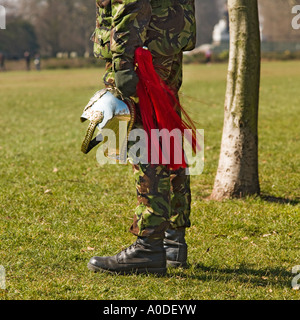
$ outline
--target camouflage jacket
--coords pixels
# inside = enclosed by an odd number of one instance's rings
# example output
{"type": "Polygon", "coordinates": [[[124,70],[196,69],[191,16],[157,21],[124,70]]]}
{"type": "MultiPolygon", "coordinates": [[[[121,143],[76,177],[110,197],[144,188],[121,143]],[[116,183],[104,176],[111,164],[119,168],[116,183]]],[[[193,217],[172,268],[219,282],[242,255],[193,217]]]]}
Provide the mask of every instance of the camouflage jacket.
{"type": "Polygon", "coordinates": [[[191,50],[195,47],[196,30],[195,23],[194,0],[96,0],[97,10],[97,15],[96,28],[92,38],[94,42],[94,56],[111,62],[113,73],[120,70],[133,69],[134,52],[137,47],[142,46],[147,46],[152,53],[156,55],[171,56],[183,51],[191,50]]]}

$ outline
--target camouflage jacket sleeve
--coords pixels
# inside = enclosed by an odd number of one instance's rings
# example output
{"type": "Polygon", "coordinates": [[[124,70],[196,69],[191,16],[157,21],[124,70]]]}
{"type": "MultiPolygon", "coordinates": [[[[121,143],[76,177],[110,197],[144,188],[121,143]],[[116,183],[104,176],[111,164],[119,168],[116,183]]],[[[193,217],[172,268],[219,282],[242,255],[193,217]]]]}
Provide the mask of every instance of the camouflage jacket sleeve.
{"type": "Polygon", "coordinates": [[[134,53],[136,48],[144,45],[146,38],[147,27],[148,27],[151,17],[152,10],[151,7],[150,0],[111,0],[112,16],[112,29],[110,41],[110,48],[112,55],[113,68],[115,72],[128,69],[133,69],[134,53]]]}

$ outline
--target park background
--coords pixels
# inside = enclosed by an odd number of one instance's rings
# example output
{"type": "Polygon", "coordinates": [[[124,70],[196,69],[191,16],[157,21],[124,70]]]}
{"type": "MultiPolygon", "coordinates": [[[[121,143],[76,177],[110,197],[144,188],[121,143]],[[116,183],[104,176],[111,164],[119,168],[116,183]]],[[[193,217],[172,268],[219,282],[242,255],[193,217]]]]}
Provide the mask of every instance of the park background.
{"type": "Polygon", "coordinates": [[[92,44],[89,39],[95,24],[95,1],[13,0],[0,2],[7,10],[6,30],[0,30],[0,52],[5,53],[5,69],[0,74],[0,162],[0,263],[6,270],[6,289],[0,289],[0,299],[299,299],[299,291],[292,288],[293,268],[300,264],[299,246],[300,196],[299,144],[300,30],[292,29],[292,6],[298,1],[259,0],[262,43],[262,72],[259,117],[259,172],[261,195],[239,199],[216,201],[207,200],[212,190],[218,163],[222,131],[228,55],[228,34],[224,1],[212,0],[196,0],[198,28],[197,47],[192,54],[185,54],[184,81],[180,99],[199,127],[205,129],[205,166],[203,175],[192,177],[192,225],[187,234],[190,269],[169,270],[168,276],[163,278],[142,275],[129,277],[90,273],[85,266],[92,255],[113,255],[134,241],[128,232],[136,200],[131,166],[98,166],[94,152],[85,157],[79,150],[86,128],[79,120],[83,107],[95,91],[102,87],[103,64],[92,57],[92,44]],[[27,68],[23,54],[27,51],[31,53],[30,72],[27,68]],[[41,70],[35,70],[34,59],[37,52],[41,58],[41,70]],[[212,63],[205,63],[208,48],[212,51],[212,63]]]}

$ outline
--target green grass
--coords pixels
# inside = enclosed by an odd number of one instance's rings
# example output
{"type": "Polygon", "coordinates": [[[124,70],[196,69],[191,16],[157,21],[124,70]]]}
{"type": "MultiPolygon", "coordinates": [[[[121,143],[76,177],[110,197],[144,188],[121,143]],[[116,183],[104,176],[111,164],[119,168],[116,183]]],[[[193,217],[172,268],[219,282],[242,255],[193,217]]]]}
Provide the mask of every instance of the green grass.
{"type": "Polygon", "coordinates": [[[93,150],[87,157],[80,152],[80,146],[87,126],[78,122],[83,108],[92,94],[101,87],[102,69],[63,70],[35,72],[0,73],[0,98],[1,108],[0,131],[0,263],[6,270],[6,290],[0,290],[0,299],[236,299],[299,299],[299,292],[291,289],[291,282],[294,276],[291,272],[292,267],[300,264],[299,235],[300,215],[300,134],[299,130],[300,116],[299,112],[300,62],[263,63],[259,125],[259,165],[262,196],[219,202],[205,200],[212,189],[218,161],[223,120],[223,108],[226,83],[226,65],[186,65],[184,71],[184,82],[181,99],[183,103],[197,122],[197,127],[205,130],[205,168],[202,175],[192,177],[192,225],[187,234],[190,269],[168,270],[168,275],[164,277],[149,275],[117,276],[106,274],[93,274],[87,268],[87,263],[92,255],[113,255],[134,241],[134,237],[128,232],[136,202],[134,182],[131,166],[99,166],[93,150]]]}

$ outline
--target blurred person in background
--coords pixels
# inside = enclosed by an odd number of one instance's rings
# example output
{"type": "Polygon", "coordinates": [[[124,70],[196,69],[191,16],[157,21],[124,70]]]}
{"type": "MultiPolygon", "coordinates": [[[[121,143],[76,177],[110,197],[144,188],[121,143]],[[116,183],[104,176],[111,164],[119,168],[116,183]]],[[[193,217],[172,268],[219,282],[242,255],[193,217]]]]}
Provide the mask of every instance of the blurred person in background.
{"type": "Polygon", "coordinates": [[[41,69],[41,58],[39,53],[37,53],[35,54],[34,63],[35,67],[37,71],[40,71],[41,69]]]}
{"type": "Polygon", "coordinates": [[[5,57],[4,53],[0,52],[0,71],[5,71],[5,57]]]}
{"type": "Polygon", "coordinates": [[[29,51],[25,51],[24,54],[25,61],[26,63],[26,67],[27,71],[30,71],[31,55],[29,51]]]}

